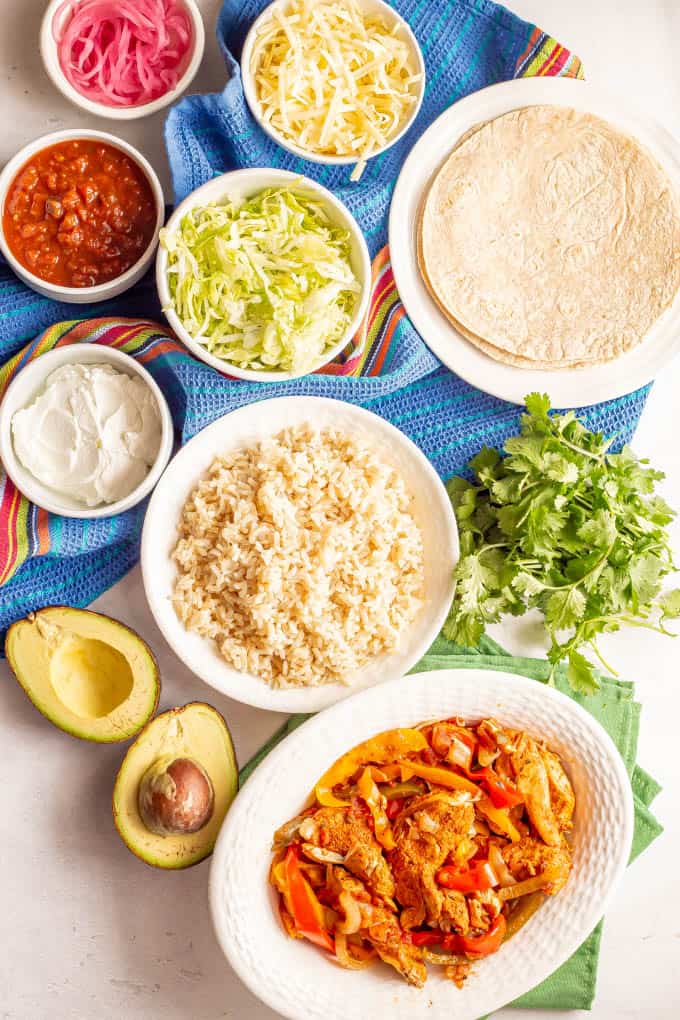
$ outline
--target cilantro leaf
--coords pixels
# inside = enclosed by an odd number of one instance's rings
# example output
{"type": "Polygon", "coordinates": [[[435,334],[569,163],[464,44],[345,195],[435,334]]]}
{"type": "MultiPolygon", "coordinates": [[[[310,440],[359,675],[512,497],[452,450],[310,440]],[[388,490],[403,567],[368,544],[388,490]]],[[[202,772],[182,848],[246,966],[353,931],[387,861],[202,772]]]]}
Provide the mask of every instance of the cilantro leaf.
{"type": "Polygon", "coordinates": [[[473,472],[479,476],[484,473],[491,471],[499,464],[501,458],[497,449],[484,446],[480,452],[469,463],[469,467],[473,472]]]}
{"type": "Polygon", "coordinates": [[[668,634],[663,621],[680,615],[680,589],[660,596],[664,578],[674,570],[667,527],[676,513],[654,490],[664,474],[625,446],[617,453],[609,453],[613,440],[588,430],[572,411],[563,414],[551,412],[548,396],[534,392],[526,398],[526,413],[521,415],[519,433],[506,439],[504,455],[485,447],[471,463],[478,485],[461,478],[452,479],[447,486],[458,520],[462,558],[457,568],[455,595],[444,633],[464,646],[477,646],[486,624],[505,614],[520,615],[532,606],[542,611],[551,644],[548,656],[554,667],[565,660],[570,684],[581,693],[591,693],[599,685],[591,664],[578,649],[593,644],[598,635],[632,623],[668,634]]]}
{"type": "Polygon", "coordinates": [[[540,394],[537,392],[532,392],[525,397],[525,404],[530,416],[538,418],[547,417],[549,411],[551,406],[548,394],[540,394]]]}
{"type": "Polygon", "coordinates": [[[617,536],[616,520],[613,514],[608,510],[600,509],[578,529],[578,536],[585,543],[601,549],[607,549],[613,544],[617,536]]]}
{"type": "Polygon", "coordinates": [[[680,589],[675,589],[664,594],[659,603],[662,613],[662,620],[680,617],[680,589]]]}
{"type": "Polygon", "coordinates": [[[545,613],[547,625],[554,630],[562,630],[570,628],[577,624],[585,612],[586,598],[582,591],[577,587],[567,587],[567,588],[553,592],[547,600],[545,613]]]}
{"type": "Polygon", "coordinates": [[[567,675],[570,685],[575,692],[586,695],[590,695],[596,692],[600,688],[600,684],[595,674],[593,666],[583,655],[573,649],[568,655],[567,675]]]}

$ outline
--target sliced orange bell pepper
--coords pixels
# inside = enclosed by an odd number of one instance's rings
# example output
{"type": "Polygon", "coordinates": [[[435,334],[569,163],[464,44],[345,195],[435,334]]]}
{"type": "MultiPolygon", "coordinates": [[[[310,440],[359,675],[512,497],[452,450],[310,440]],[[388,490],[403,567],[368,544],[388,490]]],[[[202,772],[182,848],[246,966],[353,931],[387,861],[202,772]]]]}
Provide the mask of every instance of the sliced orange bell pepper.
{"type": "Polygon", "coordinates": [[[374,780],[371,768],[366,766],[361,774],[358,783],[358,792],[368,806],[374,821],[374,830],[377,841],[387,850],[393,850],[395,843],[386,810],[386,802],[374,780]]]}
{"type": "Polygon", "coordinates": [[[495,807],[489,797],[483,797],[477,803],[477,808],[501,833],[505,835],[513,842],[518,842],[521,837],[519,832],[512,822],[506,809],[495,807]]]}
{"type": "Polygon", "coordinates": [[[284,897],[298,932],[318,946],[332,953],[336,952],[334,943],[323,923],[324,913],[322,906],[300,869],[298,861],[298,849],[294,846],[290,846],[285,856],[285,873],[288,890],[288,898],[284,897]]]}
{"type": "Polygon", "coordinates": [[[414,775],[433,784],[456,790],[466,791],[476,795],[480,793],[480,789],[476,784],[452,771],[442,767],[425,765],[419,762],[409,760],[399,762],[401,769],[401,777],[403,781],[410,779],[414,775]]]}
{"type": "Polygon", "coordinates": [[[333,794],[333,788],[349,779],[360,766],[371,763],[378,765],[392,762],[411,753],[424,750],[428,745],[425,736],[418,730],[407,728],[388,730],[358,745],[335,762],[320,779],[315,788],[315,794],[319,805],[331,807],[348,807],[348,801],[340,799],[333,794]]]}

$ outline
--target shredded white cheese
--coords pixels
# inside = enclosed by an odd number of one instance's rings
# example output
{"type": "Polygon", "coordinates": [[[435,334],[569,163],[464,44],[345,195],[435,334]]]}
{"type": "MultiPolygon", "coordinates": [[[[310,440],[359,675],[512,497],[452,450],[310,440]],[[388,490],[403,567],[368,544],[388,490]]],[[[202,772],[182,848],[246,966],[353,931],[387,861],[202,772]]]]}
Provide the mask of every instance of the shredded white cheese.
{"type": "Polygon", "coordinates": [[[356,157],[359,164],[352,178],[363,168],[365,160],[388,143],[399,132],[417,100],[420,75],[416,71],[410,44],[399,36],[399,25],[390,29],[380,15],[364,15],[355,0],[292,0],[285,8],[275,7],[272,16],[257,35],[252,53],[250,68],[264,119],[281,136],[312,154],[356,157]]]}

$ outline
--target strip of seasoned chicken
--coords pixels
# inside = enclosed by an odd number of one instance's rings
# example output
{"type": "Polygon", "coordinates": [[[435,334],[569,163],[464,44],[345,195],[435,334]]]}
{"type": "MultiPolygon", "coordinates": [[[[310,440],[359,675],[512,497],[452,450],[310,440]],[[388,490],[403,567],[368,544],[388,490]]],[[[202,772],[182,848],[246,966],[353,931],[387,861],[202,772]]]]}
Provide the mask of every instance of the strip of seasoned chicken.
{"type": "Polygon", "coordinates": [[[557,877],[545,887],[544,891],[552,896],[561,890],[566,883],[571,869],[571,857],[569,849],[562,837],[559,846],[547,846],[529,835],[515,843],[508,844],[502,852],[505,861],[515,878],[520,881],[540,875],[548,869],[555,872],[557,877]]]}
{"type": "Polygon", "coordinates": [[[362,931],[362,935],[373,945],[383,961],[395,968],[409,983],[421,988],[426,981],[427,973],[421,950],[404,940],[404,934],[397,917],[386,909],[381,907],[373,907],[371,923],[362,931]]]}
{"type": "MultiPolygon", "coordinates": [[[[411,984],[421,988],[426,980],[427,975],[421,949],[404,940],[404,933],[399,923],[397,915],[384,906],[371,903],[370,896],[362,882],[339,866],[334,866],[328,886],[334,896],[333,905],[342,912],[347,904],[347,895],[354,901],[353,909],[359,919],[357,929],[365,940],[370,942],[383,960],[394,968],[411,984]]],[[[346,912],[344,922],[349,919],[346,912]]]]}
{"type": "Polygon", "coordinates": [[[512,764],[516,777],[516,785],[523,798],[530,821],[544,842],[550,846],[559,846],[561,842],[561,835],[552,807],[547,769],[536,742],[525,734],[522,734],[511,757],[512,764]]]}
{"type": "Polygon", "coordinates": [[[464,895],[439,888],[434,875],[461,840],[468,836],[474,821],[474,809],[467,794],[437,792],[414,798],[406,810],[399,815],[392,829],[396,845],[390,856],[390,862],[396,885],[396,898],[407,910],[402,921],[413,928],[425,922],[433,927],[465,933],[469,927],[469,918],[464,895]]]}
{"type": "Polygon", "coordinates": [[[354,875],[364,881],[371,892],[384,899],[391,900],[394,895],[395,885],[387,863],[382,853],[382,849],[374,837],[363,814],[350,807],[346,808],[321,808],[312,816],[313,828],[308,841],[324,849],[343,855],[345,867],[354,875]]]}
{"type": "Polygon", "coordinates": [[[575,806],[575,797],[573,789],[558,756],[544,747],[540,747],[540,754],[545,765],[548,778],[552,809],[558,824],[563,831],[572,828],[572,818],[575,806]]]}

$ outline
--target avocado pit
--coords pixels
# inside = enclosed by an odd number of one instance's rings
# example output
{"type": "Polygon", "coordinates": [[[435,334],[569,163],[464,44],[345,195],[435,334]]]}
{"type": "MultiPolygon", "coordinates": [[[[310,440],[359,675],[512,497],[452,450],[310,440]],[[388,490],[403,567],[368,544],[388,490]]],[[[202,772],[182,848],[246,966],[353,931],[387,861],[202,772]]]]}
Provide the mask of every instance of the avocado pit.
{"type": "Polygon", "coordinates": [[[182,869],[198,863],[212,853],[221,825],[238,789],[238,770],[232,741],[226,721],[214,707],[202,702],[193,702],[162,712],[148,723],[128,749],[119,770],[114,789],[112,806],[115,825],[126,846],[149,865],[165,869],[182,869]]]}
{"type": "Polygon", "coordinates": [[[210,779],[202,766],[189,757],[165,758],[155,760],[144,774],[139,785],[138,808],[142,820],[149,831],[161,836],[191,834],[200,831],[212,817],[214,806],[214,790],[210,779]]]}

